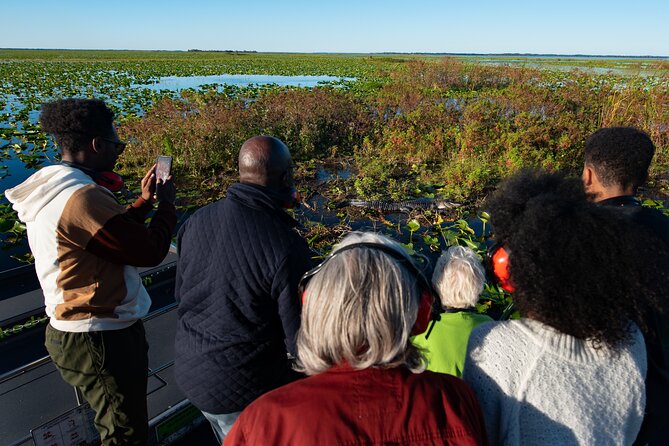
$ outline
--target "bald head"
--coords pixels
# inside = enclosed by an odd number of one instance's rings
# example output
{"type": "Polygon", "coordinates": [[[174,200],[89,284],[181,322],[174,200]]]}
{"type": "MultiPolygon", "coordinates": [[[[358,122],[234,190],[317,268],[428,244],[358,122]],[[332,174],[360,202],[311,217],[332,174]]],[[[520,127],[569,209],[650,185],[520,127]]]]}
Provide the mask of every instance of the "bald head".
{"type": "Polygon", "coordinates": [[[248,140],[242,145],[239,155],[239,167],[240,181],[243,183],[251,183],[275,189],[292,186],[292,159],[290,155],[288,147],[280,140],[276,138],[267,136],[256,136],[248,140]]]}

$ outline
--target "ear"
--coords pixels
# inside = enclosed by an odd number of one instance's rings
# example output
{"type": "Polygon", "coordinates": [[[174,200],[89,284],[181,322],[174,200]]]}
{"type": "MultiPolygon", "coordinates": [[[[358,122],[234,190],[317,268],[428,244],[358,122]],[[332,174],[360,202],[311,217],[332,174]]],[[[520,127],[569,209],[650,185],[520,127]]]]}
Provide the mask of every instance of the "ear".
{"type": "Polygon", "coordinates": [[[591,186],[592,186],[594,181],[595,181],[596,175],[595,171],[589,165],[585,164],[584,167],[582,175],[582,180],[584,185],[586,189],[591,186]]]}
{"type": "Polygon", "coordinates": [[[102,142],[100,137],[95,137],[90,141],[90,146],[93,152],[98,153],[102,150],[102,142]]]}
{"type": "Polygon", "coordinates": [[[284,190],[289,190],[294,191],[295,189],[295,184],[292,172],[288,171],[282,174],[281,179],[280,188],[284,190]]]}

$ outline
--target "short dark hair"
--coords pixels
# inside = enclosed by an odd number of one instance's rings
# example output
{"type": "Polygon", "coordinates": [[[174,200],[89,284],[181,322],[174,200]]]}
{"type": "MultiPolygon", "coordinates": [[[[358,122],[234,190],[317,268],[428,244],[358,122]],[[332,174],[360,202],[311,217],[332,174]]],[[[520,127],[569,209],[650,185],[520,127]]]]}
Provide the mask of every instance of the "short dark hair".
{"type": "Polygon", "coordinates": [[[40,123],[43,131],[53,135],[61,151],[76,152],[82,149],[84,145],[89,142],[92,137],[108,135],[113,124],[114,113],[108,108],[104,101],[91,99],[75,99],[72,98],[43,103],[41,108],[40,123]]]}
{"type": "Polygon", "coordinates": [[[649,136],[641,130],[631,127],[612,127],[599,129],[587,139],[585,145],[585,163],[591,165],[604,186],[619,185],[624,188],[631,187],[635,190],[647,180],[648,170],[654,154],[655,148],[649,136]]]}
{"type": "Polygon", "coordinates": [[[645,329],[646,312],[650,308],[661,313],[665,311],[664,290],[669,289],[669,254],[666,247],[650,241],[645,231],[640,231],[617,210],[588,202],[579,179],[567,177],[562,173],[550,174],[536,170],[525,170],[502,183],[487,203],[495,236],[509,251],[511,280],[515,288],[514,303],[521,312],[574,337],[593,340],[596,345],[616,346],[630,337],[629,320],[645,329]],[[641,249],[644,255],[636,255],[641,249]]]}

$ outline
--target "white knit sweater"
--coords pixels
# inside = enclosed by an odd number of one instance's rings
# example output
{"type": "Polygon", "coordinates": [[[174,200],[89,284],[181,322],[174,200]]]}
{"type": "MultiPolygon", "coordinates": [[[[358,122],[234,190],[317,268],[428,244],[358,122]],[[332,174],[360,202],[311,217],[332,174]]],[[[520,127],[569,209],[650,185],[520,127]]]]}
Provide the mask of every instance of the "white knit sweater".
{"type": "Polygon", "coordinates": [[[642,335],[636,327],[630,343],[613,352],[604,348],[595,350],[590,343],[559,332],[541,323],[527,319],[480,325],[474,330],[469,340],[463,378],[477,393],[484,415],[490,444],[521,445],[631,445],[641,426],[645,404],[645,379],[647,368],[646,351],[642,335]]]}

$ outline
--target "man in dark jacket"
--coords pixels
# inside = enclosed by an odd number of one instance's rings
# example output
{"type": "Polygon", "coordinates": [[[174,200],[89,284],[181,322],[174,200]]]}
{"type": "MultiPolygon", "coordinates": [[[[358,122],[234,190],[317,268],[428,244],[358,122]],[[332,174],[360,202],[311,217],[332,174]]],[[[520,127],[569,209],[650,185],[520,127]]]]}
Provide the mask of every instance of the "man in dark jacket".
{"type": "Polygon", "coordinates": [[[299,327],[301,306],[297,293],[297,286],[303,273],[310,268],[310,252],[306,242],[293,230],[297,222],[282,209],[293,206],[292,160],[286,144],[273,137],[260,136],[249,139],[242,145],[239,156],[240,182],[229,187],[226,198],[200,209],[184,225],[178,233],[178,263],[175,295],[178,303],[178,317],[175,364],[177,382],[191,402],[203,412],[221,442],[241,411],[257,397],[299,377],[291,368],[287,353],[295,354],[295,337],[299,327]]]}
{"type": "MultiPolygon", "coordinates": [[[[660,243],[669,244],[669,218],[657,210],[641,206],[640,200],[635,197],[637,190],[647,179],[649,167],[655,152],[655,147],[647,134],[637,129],[629,127],[601,128],[587,139],[585,149],[585,162],[582,177],[586,193],[590,196],[591,200],[605,206],[615,206],[637,224],[640,229],[648,232],[660,243]]],[[[669,345],[669,332],[667,317],[651,311],[647,321],[648,326],[645,335],[649,366],[646,382],[647,401],[644,422],[635,444],[663,444],[669,431],[667,425],[669,418],[669,356],[667,352],[669,345]]]]}

